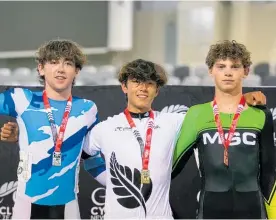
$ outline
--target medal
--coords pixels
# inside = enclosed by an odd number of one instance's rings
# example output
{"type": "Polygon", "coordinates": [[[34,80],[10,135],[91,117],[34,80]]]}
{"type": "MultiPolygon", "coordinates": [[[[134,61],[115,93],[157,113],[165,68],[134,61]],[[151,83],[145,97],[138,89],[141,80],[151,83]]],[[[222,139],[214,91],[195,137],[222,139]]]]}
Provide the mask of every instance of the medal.
{"type": "Polygon", "coordinates": [[[150,176],[149,167],[150,153],[151,147],[152,133],[154,125],[154,114],[152,110],[149,113],[149,118],[148,127],[146,133],[146,140],[144,145],[143,140],[140,133],[137,129],[128,109],[125,109],[124,113],[129,124],[133,132],[134,136],[135,136],[140,147],[142,159],[141,181],[141,184],[150,184],[151,181],[150,176]]]}
{"type": "Polygon", "coordinates": [[[150,174],[149,170],[142,170],[141,173],[141,184],[149,184],[150,182],[150,174]]]}
{"type": "Polygon", "coordinates": [[[61,152],[54,152],[53,155],[52,165],[55,166],[61,166],[61,152]]]}
{"type": "Polygon", "coordinates": [[[245,104],[245,100],[244,96],[242,96],[239,104],[233,119],[232,121],[232,125],[230,126],[229,131],[227,138],[225,138],[224,132],[222,126],[221,120],[220,119],[218,106],[216,100],[217,99],[214,99],[213,104],[213,111],[216,124],[219,135],[223,145],[224,145],[224,159],[223,159],[225,166],[229,167],[229,160],[228,149],[235,132],[239,117],[244,108],[245,104]]]}
{"type": "Polygon", "coordinates": [[[61,166],[62,161],[61,152],[61,147],[62,145],[67,124],[71,110],[72,104],[72,96],[69,97],[67,101],[67,105],[66,106],[61,124],[59,133],[57,133],[56,125],[55,125],[53,113],[52,113],[50,104],[45,90],[43,93],[43,100],[45,108],[47,112],[47,116],[49,121],[53,137],[53,140],[55,144],[55,149],[53,154],[52,163],[53,166],[61,166]]]}

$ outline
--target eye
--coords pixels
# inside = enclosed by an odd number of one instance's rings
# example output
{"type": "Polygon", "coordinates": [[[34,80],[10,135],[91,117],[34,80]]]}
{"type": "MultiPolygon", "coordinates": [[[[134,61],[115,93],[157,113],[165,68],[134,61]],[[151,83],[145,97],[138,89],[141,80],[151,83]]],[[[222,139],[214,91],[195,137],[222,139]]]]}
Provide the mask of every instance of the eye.
{"type": "Polygon", "coordinates": [[[132,82],[136,84],[140,84],[141,83],[137,80],[133,80],[132,82]]]}
{"type": "Polygon", "coordinates": [[[68,61],[67,60],[66,65],[73,66],[73,62],[68,61]]]}
{"type": "Polygon", "coordinates": [[[51,59],[50,64],[57,64],[58,63],[57,60],[52,60],[51,59]]]}
{"type": "Polygon", "coordinates": [[[217,67],[215,68],[220,69],[222,69],[226,66],[219,64],[215,66],[217,67]]]}

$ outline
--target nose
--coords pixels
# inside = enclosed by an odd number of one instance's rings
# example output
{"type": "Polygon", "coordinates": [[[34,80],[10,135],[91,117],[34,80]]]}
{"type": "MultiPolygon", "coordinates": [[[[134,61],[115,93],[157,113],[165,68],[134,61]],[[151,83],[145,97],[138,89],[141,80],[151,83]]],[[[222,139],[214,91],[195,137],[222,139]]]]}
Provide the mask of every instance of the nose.
{"type": "Polygon", "coordinates": [[[146,91],[148,87],[147,84],[148,83],[141,82],[139,86],[139,89],[142,91],[146,91]]]}
{"type": "Polygon", "coordinates": [[[64,62],[60,62],[58,66],[58,72],[60,73],[64,73],[64,67],[65,63],[64,62]]]}
{"type": "Polygon", "coordinates": [[[225,71],[224,72],[225,76],[232,76],[233,75],[232,72],[231,68],[225,68],[225,71]]]}

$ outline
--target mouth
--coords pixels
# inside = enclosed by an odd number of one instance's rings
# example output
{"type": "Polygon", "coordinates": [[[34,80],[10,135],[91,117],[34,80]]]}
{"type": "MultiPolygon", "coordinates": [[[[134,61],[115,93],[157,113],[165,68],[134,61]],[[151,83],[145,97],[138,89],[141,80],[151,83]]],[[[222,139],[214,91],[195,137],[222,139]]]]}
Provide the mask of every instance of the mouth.
{"type": "Polygon", "coordinates": [[[223,82],[228,83],[233,83],[235,81],[233,80],[222,80],[223,82]]]}
{"type": "Polygon", "coordinates": [[[63,76],[56,76],[55,79],[61,80],[65,80],[67,78],[63,76]]]}
{"type": "Polygon", "coordinates": [[[141,94],[136,96],[141,99],[145,99],[149,96],[147,95],[141,94]]]}

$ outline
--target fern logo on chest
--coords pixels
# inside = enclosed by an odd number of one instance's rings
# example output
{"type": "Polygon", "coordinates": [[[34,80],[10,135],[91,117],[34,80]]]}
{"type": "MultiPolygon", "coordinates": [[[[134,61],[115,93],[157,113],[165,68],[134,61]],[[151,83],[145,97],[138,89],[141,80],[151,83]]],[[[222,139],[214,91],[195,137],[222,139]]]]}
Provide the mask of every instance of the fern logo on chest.
{"type": "Polygon", "coordinates": [[[113,191],[117,197],[117,200],[119,204],[126,208],[131,209],[137,208],[141,206],[143,207],[146,216],[147,214],[146,203],[150,196],[152,191],[152,181],[148,184],[141,184],[141,174],[139,170],[134,168],[133,172],[128,166],[123,166],[118,163],[116,156],[113,151],[110,160],[110,167],[111,181],[113,185],[113,191]]]}

